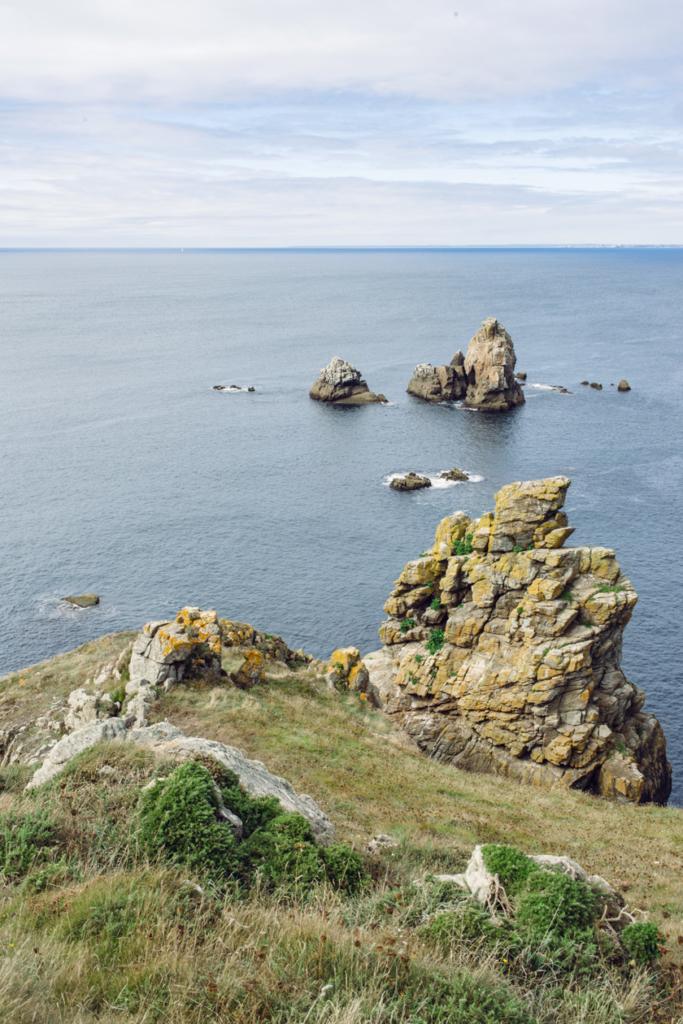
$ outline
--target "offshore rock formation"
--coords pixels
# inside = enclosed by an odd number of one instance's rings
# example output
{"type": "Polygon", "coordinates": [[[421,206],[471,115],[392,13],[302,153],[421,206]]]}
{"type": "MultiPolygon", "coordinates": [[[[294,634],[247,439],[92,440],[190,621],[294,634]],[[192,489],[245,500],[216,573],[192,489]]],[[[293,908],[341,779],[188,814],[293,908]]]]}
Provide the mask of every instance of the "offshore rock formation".
{"type": "Polygon", "coordinates": [[[516,380],[514,372],[516,360],[513,344],[510,336],[496,319],[490,318],[484,321],[480,330],[470,341],[464,363],[464,368],[468,381],[466,400],[466,406],[489,411],[505,411],[525,401],[522,389],[516,380]]]}
{"type": "Polygon", "coordinates": [[[468,381],[464,367],[464,357],[462,351],[457,351],[449,365],[433,367],[428,363],[420,364],[415,367],[414,373],[407,389],[408,393],[431,402],[438,403],[457,400],[464,398],[467,391],[468,381]]]}
{"type": "Polygon", "coordinates": [[[427,477],[421,476],[412,472],[410,472],[403,476],[394,477],[390,482],[390,488],[401,491],[410,491],[428,488],[432,486],[431,480],[427,477]]]}
{"type": "Polygon", "coordinates": [[[374,402],[387,402],[386,398],[382,395],[378,395],[370,391],[366,382],[362,379],[361,372],[351,364],[335,356],[326,368],[321,369],[319,377],[312,386],[309,393],[311,398],[318,401],[340,404],[360,404],[374,402]]]}
{"type": "Polygon", "coordinates": [[[613,799],[665,803],[672,787],[664,735],[656,717],[641,711],[646,695],[626,678],[620,666],[623,631],[638,598],[610,549],[590,546],[562,547],[573,531],[561,509],[571,480],[561,477],[507,485],[496,496],[496,511],[472,521],[461,511],[441,521],[431,553],[407,564],[385,606],[389,617],[379,629],[384,648],[363,659],[385,709],[431,757],[470,770],[504,775],[529,785],[593,790],[613,799]]]}

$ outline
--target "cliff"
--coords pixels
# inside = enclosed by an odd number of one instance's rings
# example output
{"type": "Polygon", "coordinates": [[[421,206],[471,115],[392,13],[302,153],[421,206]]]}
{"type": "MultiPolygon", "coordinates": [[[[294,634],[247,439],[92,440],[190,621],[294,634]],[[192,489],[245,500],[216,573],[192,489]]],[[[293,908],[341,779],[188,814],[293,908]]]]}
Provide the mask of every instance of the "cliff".
{"type": "Polygon", "coordinates": [[[559,787],[590,790],[620,801],[666,803],[672,784],[663,731],[656,718],[642,710],[646,694],[625,677],[621,664],[622,636],[638,597],[608,547],[563,547],[573,532],[562,509],[570,480],[563,476],[507,485],[496,496],[496,510],[473,520],[460,511],[440,522],[431,553],[407,564],[384,608],[389,616],[379,629],[384,648],[364,660],[386,712],[433,758],[472,771],[504,775],[521,783],[551,789],[559,787]]]}

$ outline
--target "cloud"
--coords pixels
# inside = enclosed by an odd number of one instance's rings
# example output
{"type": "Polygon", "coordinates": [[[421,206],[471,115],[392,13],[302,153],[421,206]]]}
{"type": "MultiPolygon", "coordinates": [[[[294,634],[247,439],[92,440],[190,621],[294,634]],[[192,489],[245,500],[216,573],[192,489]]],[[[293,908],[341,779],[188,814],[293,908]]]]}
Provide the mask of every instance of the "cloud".
{"type": "Polygon", "coordinates": [[[337,7],[310,0],[194,1],[15,0],[0,7],[0,131],[3,142],[0,175],[1,245],[252,245],[494,244],[681,241],[679,208],[681,171],[680,45],[683,6],[672,0],[575,0],[477,0],[346,1],[337,7]]]}

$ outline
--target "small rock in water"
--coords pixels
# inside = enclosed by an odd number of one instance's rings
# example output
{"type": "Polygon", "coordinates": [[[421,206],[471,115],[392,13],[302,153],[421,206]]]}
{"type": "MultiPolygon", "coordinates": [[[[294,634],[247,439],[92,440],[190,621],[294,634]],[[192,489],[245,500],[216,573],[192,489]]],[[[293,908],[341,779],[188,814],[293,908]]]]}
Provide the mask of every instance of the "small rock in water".
{"type": "Polygon", "coordinates": [[[100,599],[98,595],[93,593],[84,593],[86,594],[68,596],[61,599],[62,600],[82,608],[91,607],[99,604],[100,599]]]}
{"type": "Polygon", "coordinates": [[[214,388],[212,389],[221,391],[226,390],[225,386],[221,385],[216,385],[212,387],[214,388]]]}
{"type": "Polygon", "coordinates": [[[527,373],[525,372],[519,372],[515,374],[515,378],[521,381],[526,381],[527,377],[527,373]]]}
{"type": "Polygon", "coordinates": [[[456,466],[452,470],[444,472],[438,474],[439,478],[454,481],[465,481],[469,479],[468,474],[460,470],[456,466]]]}
{"type": "Polygon", "coordinates": [[[623,392],[630,391],[631,389],[626,379],[621,379],[617,387],[618,391],[623,392]]]}
{"type": "Polygon", "coordinates": [[[584,386],[589,386],[589,382],[588,380],[584,380],[579,383],[584,386]]]}
{"type": "Polygon", "coordinates": [[[247,391],[250,392],[255,392],[255,387],[248,387],[247,391]]]}
{"type": "Polygon", "coordinates": [[[596,382],[590,382],[590,387],[597,390],[602,390],[603,386],[600,384],[596,382]]]}
{"type": "Polygon", "coordinates": [[[410,491],[418,489],[427,488],[432,486],[431,482],[428,477],[423,477],[411,472],[402,477],[397,477],[391,480],[390,484],[390,488],[402,491],[410,491]]]}

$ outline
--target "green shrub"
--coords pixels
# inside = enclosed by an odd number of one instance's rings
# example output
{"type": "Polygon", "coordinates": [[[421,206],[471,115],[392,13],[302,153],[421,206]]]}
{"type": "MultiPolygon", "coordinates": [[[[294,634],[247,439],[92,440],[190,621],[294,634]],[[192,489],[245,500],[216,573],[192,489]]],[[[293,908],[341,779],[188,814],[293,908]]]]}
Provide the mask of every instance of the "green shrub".
{"type": "Polygon", "coordinates": [[[169,778],[143,794],[141,838],[151,852],[204,872],[219,882],[234,881],[250,887],[257,875],[270,887],[307,887],[327,880],[337,889],[354,893],[366,879],[359,856],[345,846],[330,846],[326,851],[317,844],[308,819],[298,814],[285,812],[274,796],[252,798],[241,786],[237,775],[210,757],[180,765],[169,778]],[[217,819],[218,802],[215,785],[219,786],[225,805],[243,821],[243,839],[236,840],[231,828],[217,819]]]}
{"type": "Polygon", "coordinates": [[[143,794],[141,839],[152,853],[164,855],[172,860],[225,877],[231,874],[236,865],[236,843],[231,829],[217,820],[216,813],[218,802],[211,775],[206,767],[196,762],[189,762],[176,769],[169,779],[159,782],[150,790],[143,794]]]}
{"type": "Polygon", "coordinates": [[[37,862],[46,859],[58,843],[60,836],[58,828],[45,812],[38,811],[20,815],[10,813],[0,816],[0,871],[10,878],[23,876],[37,862]]]}
{"type": "Polygon", "coordinates": [[[659,947],[665,940],[654,923],[635,922],[625,928],[621,934],[621,938],[631,958],[641,965],[646,965],[659,957],[659,947]]]}
{"type": "Polygon", "coordinates": [[[560,872],[537,870],[528,876],[526,889],[518,897],[516,903],[516,926],[540,937],[551,931],[564,938],[570,938],[592,928],[598,913],[598,900],[588,885],[560,872]]]}
{"type": "Polygon", "coordinates": [[[467,534],[463,542],[459,540],[455,541],[452,547],[452,555],[468,555],[472,553],[473,549],[471,542],[472,538],[472,534],[467,534]]]}
{"type": "Polygon", "coordinates": [[[497,924],[492,921],[491,916],[482,909],[469,903],[463,906],[437,915],[420,929],[420,934],[426,939],[444,947],[485,939],[496,943],[510,934],[511,927],[509,922],[502,920],[497,924]]]}
{"type": "Polygon", "coordinates": [[[437,610],[441,608],[442,602],[439,597],[435,597],[431,602],[430,606],[432,610],[437,610]]]}
{"type": "Polygon", "coordinates": [[[538,865],[517,848],[507,845],[486,845],[481,848],[485,865],[491,874],[497,875],[507,894],[512,898],[525,888],[532,873],[540,872],[538,865]]]}
{"type": "Polygon", "coordinates": [[[112,701],[121,705],[122,705],[126,698],[126,693],[125,684],[121,684],[118,688],[109,690],[109,695],[112,701]]]}
{"type": "Polygon", "coordinates": [[[399,628],[401,633],[404,633],[412,629],[417,624],[413,618],[408,617],[403,620],[400,624],[399,628]]]}
{"type": "Polygon", "coordinates": [[[624,592],[626,589],[625,585],[614,585],[600,584],[597,589],[599,593],[617,593],[624,592]]]}
{"type": "Polygon", "coordinates": [[[573,603],[573,596],[569,590],[565,589],[560,595],[560,599],[570,604],[573,603]]]}
{"type": "Polygon", "coordinates": [[[433,655],[444,646],[445,640],[444,630],[439,629],[435,629],[431,631],[430,636],[425,645],[428,652],[433,655]]]}

